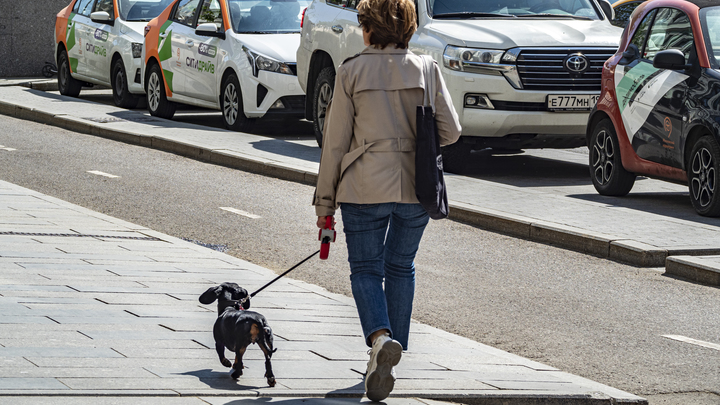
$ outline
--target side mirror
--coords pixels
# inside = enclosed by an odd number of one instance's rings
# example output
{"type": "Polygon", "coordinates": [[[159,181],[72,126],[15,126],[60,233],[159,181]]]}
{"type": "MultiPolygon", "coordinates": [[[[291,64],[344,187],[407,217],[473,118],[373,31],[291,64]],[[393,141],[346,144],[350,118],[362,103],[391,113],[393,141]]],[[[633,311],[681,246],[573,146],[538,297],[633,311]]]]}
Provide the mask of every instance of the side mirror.
{"type": "Polygon", "coordinates": [[[615,13],[611,3],[607,0],[598,0],[600,7],[609,20],[611,21],[615,19],[615,13]]]}
{"type": "Polygon", "coordinates": [[[98,23],[112,25],[114,24],[114,21],[108,13],[104,11],[97,11],[91,13],[90,16],[91,21],[98,23]]]}
{"type": "Polygon", "coordinates": [[[662,69],[679,70],[685,70],[691,68],[691,65],[686,64],[685,56],[680,50],[674,49],[669,49],[658,52],[655,56],[653,60],[653,67],[662,69]]]}
{"type": "Polygon", "coordinates": [[[195,32],[198,35],[216,37],[223,39],[225,39],[225,32],[221,32],[215,23],[202,23],[197,26],[195,32]]]}

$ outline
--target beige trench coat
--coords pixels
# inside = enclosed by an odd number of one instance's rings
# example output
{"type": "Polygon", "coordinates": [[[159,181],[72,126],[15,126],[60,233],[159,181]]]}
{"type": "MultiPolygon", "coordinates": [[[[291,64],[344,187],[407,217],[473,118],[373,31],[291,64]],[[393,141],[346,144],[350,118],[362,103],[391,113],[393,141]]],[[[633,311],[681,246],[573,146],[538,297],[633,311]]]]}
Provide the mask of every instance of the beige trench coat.
{"type": "MultiPolygon", "coordinates": [[[[364,204],[393,202],[418,203],[415,193],[415,163],[416,107],[423,104],[423,59],[408,50],[391,47],[381,50],[371,46],[356,56],[345,61],[337,70],[333,99],[327,112],[319,174],[313,203],[318,216],[333,215],[341,202],[364,204]]],[[[461,130],[458,117],[438,67],[434,64],[437,93],[435,97],[436,118],[441,146],[453,143],[459,138],[461,130]]]]}

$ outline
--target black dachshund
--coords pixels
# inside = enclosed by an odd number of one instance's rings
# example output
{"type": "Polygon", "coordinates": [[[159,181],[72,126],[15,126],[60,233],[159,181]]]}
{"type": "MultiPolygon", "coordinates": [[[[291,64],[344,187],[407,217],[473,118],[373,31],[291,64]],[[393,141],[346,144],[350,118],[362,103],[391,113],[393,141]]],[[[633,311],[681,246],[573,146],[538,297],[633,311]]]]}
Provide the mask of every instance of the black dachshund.
{"type": "Polygon", "coordinates": [[[266,371],[265,376],[270,387],[274,387],[276,383],[271,364],[271,356],[278,349],[273,349],[273,333],[264,316],[256,312],[246,310],[250,308],[248,292],[243,288],[234,283],[223,283],[216,287],[211,287],[198,298],[202,304],[210,304],[218,299],[218,317],[214,325],[213,332],[219,359],[224,366],[233,368],[232,378],[236,379],[243,374],[243,365],[242,358],[249,344],[257,343],[264,354],[266,371]],[[225,356],[225,348],[236,353],[235,361],[232,365],[225,356]]]}

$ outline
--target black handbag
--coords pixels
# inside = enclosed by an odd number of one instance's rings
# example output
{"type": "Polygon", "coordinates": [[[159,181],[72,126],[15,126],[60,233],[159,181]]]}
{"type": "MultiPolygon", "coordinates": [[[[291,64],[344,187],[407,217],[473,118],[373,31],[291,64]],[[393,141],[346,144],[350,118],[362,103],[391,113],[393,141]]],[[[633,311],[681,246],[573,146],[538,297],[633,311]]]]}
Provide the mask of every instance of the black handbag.
{"type": "Polygon", "coordinates": [[[417,107],[416,118],[417,136],[416,140],[415,175],[415,186],[417,198],[432,219],[445,219],[449,213],[447,194],[443,174],[443,164],[436,121],[434,115],[434,99],[436,91],[434,60],[429,56],[422,56],[423,62],[423,72],[425,85],[423,105],[417,107]]]}

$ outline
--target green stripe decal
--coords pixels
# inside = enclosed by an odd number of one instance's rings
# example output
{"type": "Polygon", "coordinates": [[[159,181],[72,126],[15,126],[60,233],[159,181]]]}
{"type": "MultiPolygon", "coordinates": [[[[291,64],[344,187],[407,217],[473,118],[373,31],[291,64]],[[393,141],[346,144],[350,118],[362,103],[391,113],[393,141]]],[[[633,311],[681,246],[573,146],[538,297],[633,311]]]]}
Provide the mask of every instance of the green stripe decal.
{"type": "Polygon", "coordinates": [[[163,69],[163,73],[165,77],[168,87],[171,92],[173,92],[173,84],[172,86],[173,78],[173,72],[163,69]]]}
{"type": "Polygon", "coordinates": [[[76,44],[75,33],[75,23],[71,23],[73,24],[68,28],[68,36],[66,41],[67,45],[67,49],[68,51],[72,49],[75,45],[76,44]]]}
{"type": "MultiPolygon", "coordinates": [[[[626,71],[623,77],[616,85],[616,92],[620,111],[622,112],[628,104],[631,98],[639,86],[643,86],[647,80],[652,74],[656,73],[659,69],[655,68],[650,64],[645,62],[640,62],[635,66],[626,71]]],[[[617,66],[616,69],[623,69],[623,66],[617,66]]]]}
{"type": "Polygon", "coordinates": [[[73,72],[77,73],[78,59],[76,58],[69,58],[70,67],[72,71],[73,72]]]}
{"type": "Polygon", "coordinates": [[[168,32],[167,36],[160,47],[158,54],[161,62],[170,59],[172,56],[171,40],[172,36],[172,30],[168,32]]]}

